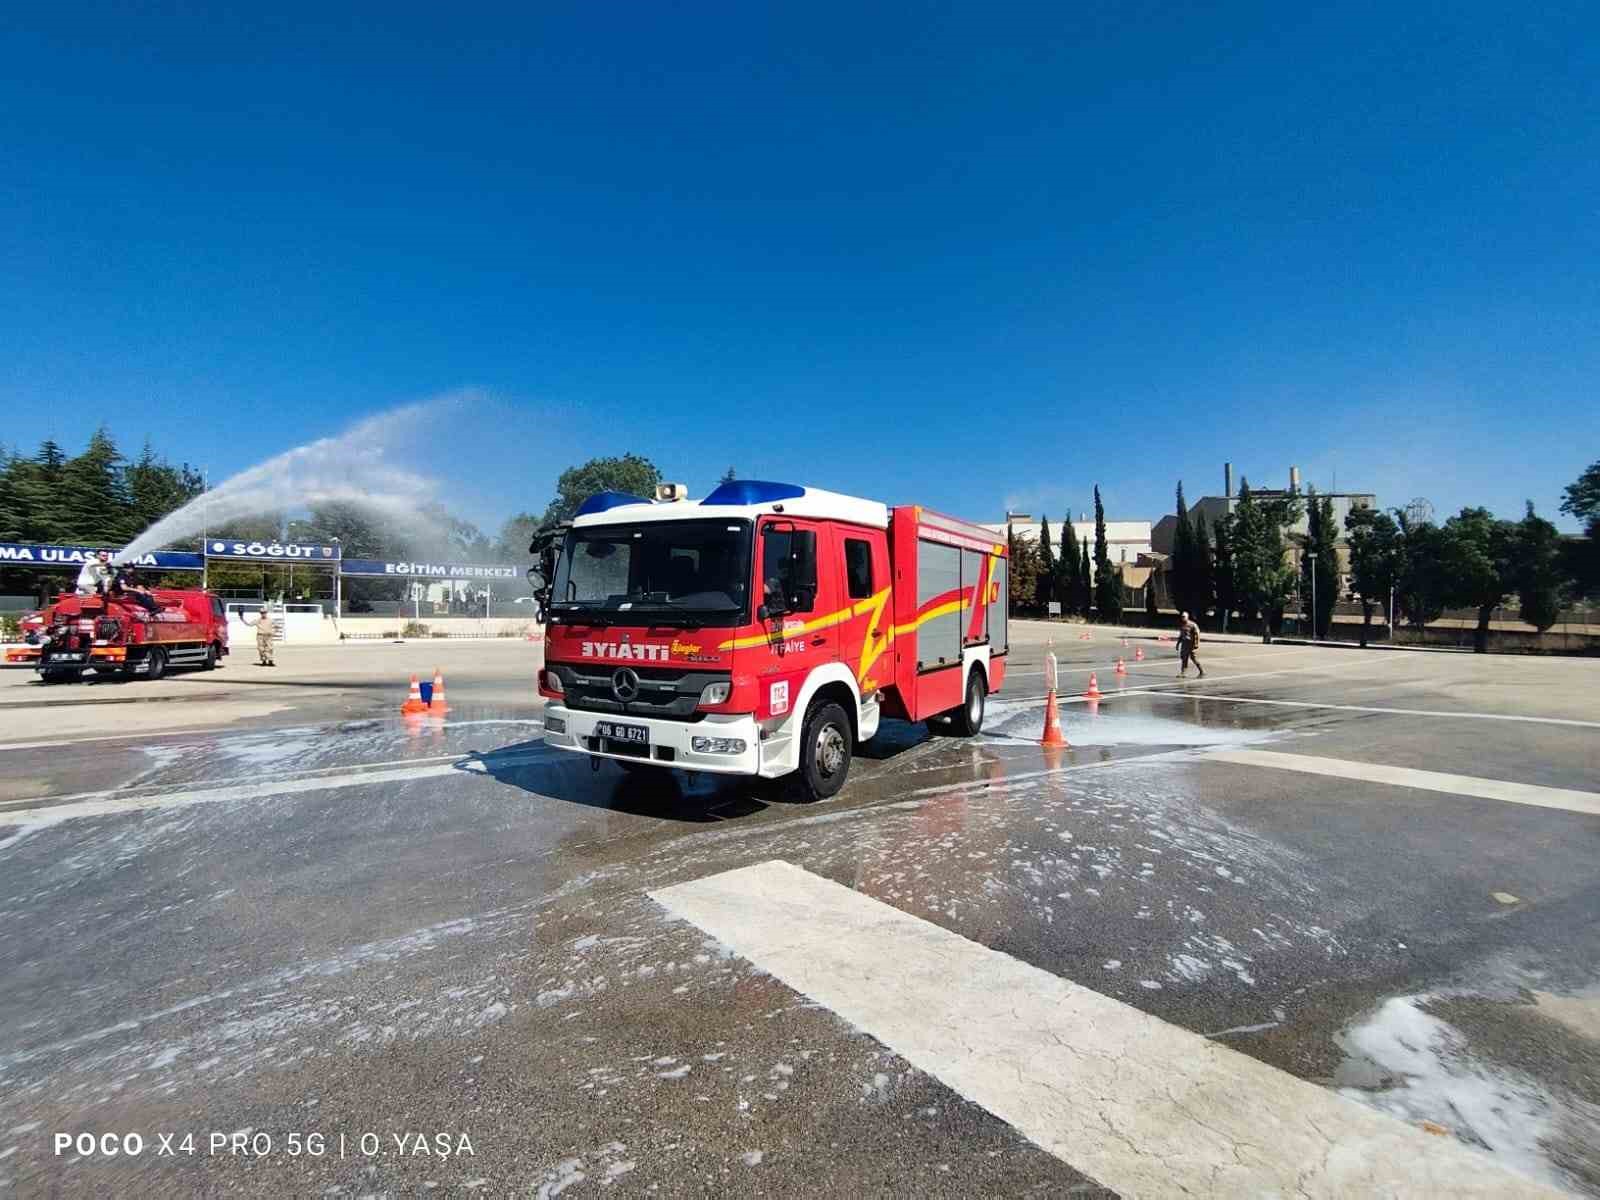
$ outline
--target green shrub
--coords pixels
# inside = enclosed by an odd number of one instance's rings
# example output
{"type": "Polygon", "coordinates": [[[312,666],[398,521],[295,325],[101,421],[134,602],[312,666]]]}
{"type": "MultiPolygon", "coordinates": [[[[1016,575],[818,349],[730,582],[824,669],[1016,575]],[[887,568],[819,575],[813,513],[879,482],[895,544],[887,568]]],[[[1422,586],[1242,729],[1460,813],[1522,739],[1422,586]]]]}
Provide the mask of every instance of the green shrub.
{"type": "Polygon", "coordinates": [[[400,636],[407,638],[419,638],[428,636],[429,630],[428,625],[415,621],[409,621],[403,626],[400,636]]]}
{"type": "Polygon", "coordinates": [[[0,639],[11,641],[20,640],[22,635],[20,617],[12,613],[0,614],[0,639]]]}

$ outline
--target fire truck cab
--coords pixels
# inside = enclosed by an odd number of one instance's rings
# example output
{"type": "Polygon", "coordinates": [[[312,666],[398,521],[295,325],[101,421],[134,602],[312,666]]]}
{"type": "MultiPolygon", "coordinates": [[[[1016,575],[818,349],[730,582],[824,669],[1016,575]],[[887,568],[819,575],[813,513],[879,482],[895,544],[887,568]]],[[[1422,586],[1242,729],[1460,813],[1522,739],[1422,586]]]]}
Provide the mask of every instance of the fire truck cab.
{"type": "Polygon", "coordinates": [[[883,718],[932,719],[964,736],[980,730],[987,700],[1003,683],[1007,649],[1007,550],[988,529],[911,506],[899,507],[793,484],[740,480],[723,484],[699,502],[686,500],[679,485],[663,485],[655,501],[609,492],[587,499],[559,539],[544,545],[543,564],[529,573],[547,612],[546,665],[540,673],[547,744],[640,768],[669,768],[768,777],[795,775],[810,799],[832,796],[843,785],[856,744],[874,736],[883,718]]]}

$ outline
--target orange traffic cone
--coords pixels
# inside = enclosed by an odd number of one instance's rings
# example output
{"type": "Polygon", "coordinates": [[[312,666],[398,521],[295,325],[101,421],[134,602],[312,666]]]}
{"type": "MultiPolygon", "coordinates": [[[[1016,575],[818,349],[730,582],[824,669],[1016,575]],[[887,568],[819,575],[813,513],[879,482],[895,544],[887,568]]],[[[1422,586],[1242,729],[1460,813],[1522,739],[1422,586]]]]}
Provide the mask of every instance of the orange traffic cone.
{"type": "Polygon", "coordinates": [[[1127,672],[1123,657],[1118,657],[1116,661],[1115,672],[1116,676],[1126,676],[1127,672]]]}
{"type": "Polygon", "coordinates": [[[1144,653],[1142,647],[1137,647],[1135,650],[1135,661],[1144,661],[1144,653]]]}
{"type": "Polygon", "coordinates": [[[431,703],[429,707],[429,712],[434,715],[442,715],[450,711],[445,699],[445,691],[443,678],[440,669],[436,667],[433,680],[431,703]]]}
{"type": "Polygon", "coordinates": [[[410,678],[410,689],[408,698],[401,707],[401,713],[406,714],[414,714],[428,712],[428,706],[421,700],[420,686],[417,674],[412,674],[410,678]]]}
{"type": "Polygon", "coordinates": [[[1055,690],[1047,692],[1047,698],[1044,729],[1040,744],[1048,748],[1065,748],[1068,744],[1061,727],[1058,707],[1055,690]]]}
{"type": "Polygon", "coordinates": [[[1092,699],[1099,698],[1101,694],[1098,688],[1097,677],[1095,673],[1091,672],[1089,679],[1088,686],[1084,694],[1088,698],[1092,699]]]}

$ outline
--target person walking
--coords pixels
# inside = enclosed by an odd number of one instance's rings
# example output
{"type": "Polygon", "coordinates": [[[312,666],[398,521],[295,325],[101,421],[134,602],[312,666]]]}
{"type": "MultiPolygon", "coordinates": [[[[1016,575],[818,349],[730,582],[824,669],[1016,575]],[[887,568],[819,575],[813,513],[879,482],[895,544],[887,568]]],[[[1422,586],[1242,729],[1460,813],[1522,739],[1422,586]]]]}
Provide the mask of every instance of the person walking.
{"type": "Polygon", "coordinates": [[[1187,612],[1182,612],[1180,618],[1179,648],[1180,656],[1180,678],[1185,676],[1189,663],[1192,661],[1197,669],[1199,678],[1204,678],[1205,673],[1197,654],[1200,632],[1198,625],[1192,620],[1187,612]]]}
{"type": "Polygon", "coordinates": [[[257,619],[253,622],[244,619],[242,613],[241,618],[247,626],[254,626],[256,633],[256,641],[260,666],[276,667],[273,652],[274,626],[269,607],[264,604],[258,610],[257,619]]]}

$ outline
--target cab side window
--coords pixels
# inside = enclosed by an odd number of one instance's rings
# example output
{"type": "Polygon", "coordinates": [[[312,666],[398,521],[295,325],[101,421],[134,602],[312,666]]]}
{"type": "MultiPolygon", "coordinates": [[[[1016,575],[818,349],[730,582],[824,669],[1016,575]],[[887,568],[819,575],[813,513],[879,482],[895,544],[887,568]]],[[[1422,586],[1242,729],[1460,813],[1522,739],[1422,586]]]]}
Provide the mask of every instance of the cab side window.
{"type": "Polygon", "coordinates": [[[862,599],[871,597],[873,593],[871,546],[865,539],[845,538],[844,543],[847,587],[849,599],[862,599]]]}
{"type": "Polygon", "coordinates": [[[785,613],[810,613],[815,605],[817,590],[816,532],[770,523],[762,529],[762,603],[770,609],[785,613]]]}

